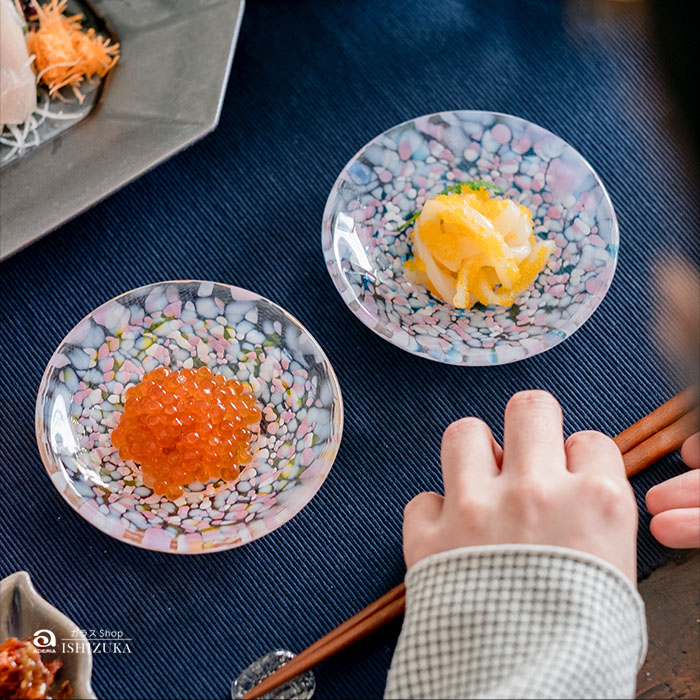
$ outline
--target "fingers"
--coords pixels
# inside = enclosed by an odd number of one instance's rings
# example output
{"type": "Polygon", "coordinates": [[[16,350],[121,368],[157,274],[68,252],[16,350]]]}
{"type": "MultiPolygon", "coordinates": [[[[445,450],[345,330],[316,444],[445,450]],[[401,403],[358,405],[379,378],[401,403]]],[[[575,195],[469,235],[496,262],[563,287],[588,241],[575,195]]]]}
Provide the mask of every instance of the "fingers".
{"type": "Polygon", "coordinates": [[[624,465],[620,450],[611,438],[599,432],[593,431],[583,431],[572,434],[566,441],[565,446],[567,468],[571,473],[596,473],[626,479],[624,465]]]}
{"type": "MultiPolygon", "coordinates": [[[[700,472],[690,471],[663,482],[649,490],[646,497],[647,510],[654,515],[650,523],[651,534],[662,544],[671,548],[700,548],[700,472]]],[[[686,440],[682,447],[681,455],[685,463],[693,469],[700,469],[700,432],[686,440]]]]}
{"type": "Polygon", "coordinates": [[[681,456],[686,465],[692,469],[700,469],[700,432],[699,432],[686,439],[681,448],[681,456]]]}
{"type": "Polygon", "coordinates": [[[444,499],[439,494],[432,492],[425,492],[419,494],[408,503],[404,510],[403,535],[403,543],[404,557],[408,568],[425,556],[429,555],[434,549],[436,542],[430,542],[431,537],[426,538],[426,534],[437,521],[441,513],[444,499]]]}
{"type": "Polygon", "coordinates": [[[651,488],[646,494],[646,505],[649,512],[653,515],[672,509],[700,507],[700,471],[689,471],[661,483],[651,488]]]}
{"type": "Polygon", "coordinates": [[[504,428],[504,448],[502,474],[550,471],[554,469],[565,469],[566,463],[563,436],[563,421],[561,407],[555,398],[547,392],[536,390],[520,392],[514,395],[506,405],[504,428]]]}
{"type": "Polygon", "coordinates": [[[682,508],[680,509],[668,510],[654,516],[649,524],[652,535],[662,544],[671,548],[700,548],[700,508],[682,508]]]}
{"type": "Polygon", "coordinates": [[[435,492],[423,492],[416,496],[405,506],[403,528],[404,539],[410,538],[414,532],[422,532],[428,524],[435,522],[441,514],[444,498],[435,492]]]}
{"type": "Polygon", "coordinates": [[[498,475],[499,469],[497,458],[499,449],[488,426],[481,420],[472,417],[460,419],[448,426],[442,438],[441,457],[445,495],[448,501],[460,493],[469,489],[479,488],[485,480],[498,475]]]}

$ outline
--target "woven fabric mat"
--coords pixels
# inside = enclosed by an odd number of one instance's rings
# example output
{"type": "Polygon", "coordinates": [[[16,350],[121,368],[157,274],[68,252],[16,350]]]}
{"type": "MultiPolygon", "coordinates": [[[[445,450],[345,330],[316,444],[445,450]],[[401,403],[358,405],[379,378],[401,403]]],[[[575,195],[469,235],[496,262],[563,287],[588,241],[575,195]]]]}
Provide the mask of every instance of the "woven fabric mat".
{"type": "MultiPolygon", "coordinates": [[[[590,427],[614,435],[678,391],[673,369],[657,349],[649,319],[655,303],[649,279],[651,261],[666,250],[679,250],[697,264],[700,209],[697,181],[677,132],[674,103],[655,53],[653,26],[642,3],[508,1],[499,3],[402,0],[369,3],[253,0],[246,10],[220,125],[212,135],[2,264],[0,450],[0,575],[26,568],[41,593],[86,630],[117,630],[132,639],[132,653],[94,655],[94,688],[101,698],[224,698],[237,672],[273,647],[300,650],[403,579],[401,524],[403,505],[421,489],[440,489],[439,441],[446,424],[466,414],[484,417],[500,437],[504,405],[513,391],[537,387],[552,391],[563,404],[567,433],[590,427]],[[155,281],[189,278],[222,281],[254,290],[284,306],[310,329],[327,353],[340,379],[346,407],[345,435],[336,464],[318,495],[297,517],[274,533],[240,549],[207,556],[182,557],[143,551],[108,538],[75,514],[54,490],[41,464],[34,437],[33,406],[43,370],[59,340],[89,311],[123,291],[155,281]],[[596,313],[573,337],[549,352],[513,365],[475,369],[450,367],[410,356],[371,333],[345,308],[326,271],[320,247],[321,214],[329,191],[342,166],[368,140],[392,125],[419,114],[459,108],[501,111],[532,120],[566,139],[592,163],[611,194],[621,226],[620,260],[612,288],[596,313]]],[[[396,623],[317,669],[317,698],[380,697],[399,627],[396,623]]],[[[643,496],[648,487],[684,469],[675,455],[633,480],[640,505],[639,572],[642,577],[664,561],[667,552],[650,538],[643,496]]]]}

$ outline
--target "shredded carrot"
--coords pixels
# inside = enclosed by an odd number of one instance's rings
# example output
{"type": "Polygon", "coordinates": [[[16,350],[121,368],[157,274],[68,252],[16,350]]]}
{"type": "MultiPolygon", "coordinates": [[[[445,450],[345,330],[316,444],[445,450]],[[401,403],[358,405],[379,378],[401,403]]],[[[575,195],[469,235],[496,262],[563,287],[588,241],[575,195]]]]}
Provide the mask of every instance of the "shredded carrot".
{"type": "Polygon", "coordinates": [[[85,98],[79,88],[85,79],[97,75],[102,78],[116,63],[119,57],[119,43],[112,44],[110,39],[97,35],[94,29],[83,30],[81,25],[82,15],[78,14],[70,17],[64,15],[67,0],[50,0],[44,5],[33,3],[37,11],[40,28],[27,34],[28,51],[35,56],[35,66],[38,78],[47,86],[51,97],[60,97],[59,90],[69,85],[81,104],[85,98]]]}

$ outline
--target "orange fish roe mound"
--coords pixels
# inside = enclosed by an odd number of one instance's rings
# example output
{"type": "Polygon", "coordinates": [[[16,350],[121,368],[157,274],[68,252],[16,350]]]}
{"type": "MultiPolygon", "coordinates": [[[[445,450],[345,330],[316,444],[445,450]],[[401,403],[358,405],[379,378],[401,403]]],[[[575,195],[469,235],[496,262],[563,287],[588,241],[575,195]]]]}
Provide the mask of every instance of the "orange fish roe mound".
{"type": "Polygon", "coordinates": [[[251,436],[258,430],[261,414],[252,391],[239,381],[214,374],[208,367],[171,371],[163,366],[145,374],[141,382],[126,391],[126,401],[119,425],[112,432],[111,440],[122,459],[135,461],[141,465],[143,482],[157,494],[176,499],[182,495],[187,484],[197,481],[204,483],[210,480],[236,481],[243,467],[251,461],[251,436]]]}

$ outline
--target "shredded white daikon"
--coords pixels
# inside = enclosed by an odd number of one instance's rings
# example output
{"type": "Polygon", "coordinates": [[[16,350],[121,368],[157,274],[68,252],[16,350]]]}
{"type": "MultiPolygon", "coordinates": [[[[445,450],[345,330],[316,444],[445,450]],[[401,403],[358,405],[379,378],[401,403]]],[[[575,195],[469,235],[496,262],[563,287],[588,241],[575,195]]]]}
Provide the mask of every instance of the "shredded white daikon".
{"type": "Polygon", "coordinates": [[[60,62],[52,64],[47,66],[43,69],[36,75],[36,80],[39,84],[40,79],[46,72],[55,68],[64,67],[71,67],[77,65],[78,61],[64,62],[60,62]]]}
{"type": "Polygon", "coordinates": [[[18,126],[12,125],[6,125],[0,133],[0,144],[10,149],[2,158],[1,163],[6,162],[16,156],[22,156],[28,148],[33,148],[39,145],[41,141],[38,129],[46,120],[71,120],[78,121],[87,115],[87,111],[66,114],[61,111],[55,112],[48,109],[49,100],[47,99],[43,104],[39,105],[32,115],[27,118],[24,123],[18,126]],[[28,137],[32,137],[31,142],[28,137]]]}

